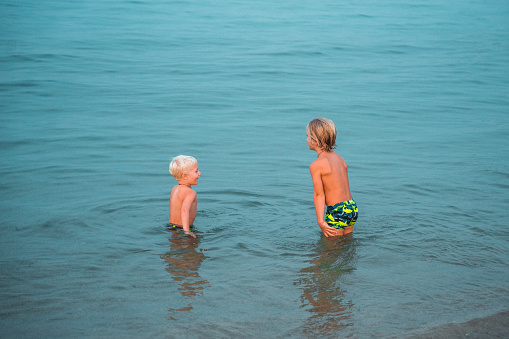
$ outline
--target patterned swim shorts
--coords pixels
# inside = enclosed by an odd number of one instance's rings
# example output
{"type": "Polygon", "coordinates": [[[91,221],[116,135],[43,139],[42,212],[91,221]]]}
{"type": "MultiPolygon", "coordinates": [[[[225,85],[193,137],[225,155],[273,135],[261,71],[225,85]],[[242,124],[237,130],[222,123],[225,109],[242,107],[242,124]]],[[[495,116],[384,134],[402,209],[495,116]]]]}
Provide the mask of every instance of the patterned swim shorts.
{"type": "MultiPolygon", "coordinates": [[[[171,224],[167,224],[167,228],[170,230],[179,231],[179,230],[183,230],[183,227],[181,225],[173,224],[169,223],[171,224]]],[[[194,232],[194,225],[190,225],[190,231],[193,232],[194,232]]]]}
{"type": "Polygon", "coordinates": [[[358,209],[356,204],[354,200],[351,200],[339,203],[332,206],[327,206],[325,220],[329,226],[338,229],[344,229],[347,227],[354,225],[358,217],[358,209]]]}

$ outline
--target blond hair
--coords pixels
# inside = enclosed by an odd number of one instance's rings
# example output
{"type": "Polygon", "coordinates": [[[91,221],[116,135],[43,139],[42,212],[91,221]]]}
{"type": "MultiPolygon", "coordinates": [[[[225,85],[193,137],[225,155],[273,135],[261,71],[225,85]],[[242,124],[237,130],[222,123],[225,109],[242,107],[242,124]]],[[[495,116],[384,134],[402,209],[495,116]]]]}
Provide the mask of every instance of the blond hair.
{"type": "Polygon", "coordinates": [[[183,174],[188,172],[193,165],[197,164],[197,160],[194,157],[190,156],[183,155],[179,155],[179,156],[173,158],[169,166],[169,171],[172,176],[177,180],[180,180],[183,174]]]}
{"type": "Polygon", "coordinates": [[[317,118],[309,122],[307,126],[307,130],[311,139],[317,143],[320,148],[328,152],[336,147],[336,141],[337,131],[334,123],[332,120],[324,118],[317,118]]]}

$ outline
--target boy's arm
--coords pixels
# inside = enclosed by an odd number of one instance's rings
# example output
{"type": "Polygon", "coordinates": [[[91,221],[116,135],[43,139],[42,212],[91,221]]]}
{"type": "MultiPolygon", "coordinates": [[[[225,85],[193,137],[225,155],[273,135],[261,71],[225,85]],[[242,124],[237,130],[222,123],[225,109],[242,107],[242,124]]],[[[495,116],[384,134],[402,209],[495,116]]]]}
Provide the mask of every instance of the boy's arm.
{"type": "Polygon", "coordinates": [[[320,168],[320,164],[314,161],[310,166],[310,170],[313,183],[314,193],[314,204],[317,218],[317,222],[326,237],[339,235],[337,229],[331,227],[326,223],[324,219],[325,205],[325,195],[323,186],[323,182],[321,176],[320,168]]]}
{"type": "Polygon", "coordinates": [[[187,194],[182,203],[181,212],[182,227],[183,227],[185,234],[189,235],[195,238],[196,238],[196,235],[190,231],[189,215],[192,204],[196,198],[196,193],[194,190],[187,194]]]}
{"type": "Polygon", "coordinates": [[[321,178],[321,174],[318,167],[316,163],[312,163],[310,166],[310,171],[312,179],[314,191],[314,203],[316,214],[318,224],[320,224],[320,221],[323,221],[324,212],[325,208],[325,196],[323,187],[323,183],[321,178]]]}

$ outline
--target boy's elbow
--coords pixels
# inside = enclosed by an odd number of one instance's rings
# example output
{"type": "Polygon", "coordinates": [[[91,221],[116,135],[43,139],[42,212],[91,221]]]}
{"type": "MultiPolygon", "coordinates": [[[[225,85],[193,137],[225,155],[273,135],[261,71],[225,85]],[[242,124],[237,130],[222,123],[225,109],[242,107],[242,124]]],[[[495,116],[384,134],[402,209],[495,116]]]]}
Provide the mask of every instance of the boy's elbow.
{"type": "Polygon", "coordinates": [[[319,193],[315,192],[314,195],[315,198],[321,198],[325,196],[324,193],[320,193],[319,191],[319,193]]]}
{"type": "Polygon", "coordinates": [[[324,201],[325,199],[325,195],[323,194],[315,194],[314,197],[314,201],[317,202],[324,201]]]}

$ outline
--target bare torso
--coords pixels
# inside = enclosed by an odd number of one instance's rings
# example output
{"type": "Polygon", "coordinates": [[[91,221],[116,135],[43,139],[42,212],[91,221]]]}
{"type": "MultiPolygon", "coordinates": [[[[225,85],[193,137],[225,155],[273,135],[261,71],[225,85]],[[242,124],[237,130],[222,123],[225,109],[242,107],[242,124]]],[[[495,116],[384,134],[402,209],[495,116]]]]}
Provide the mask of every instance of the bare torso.
{"type": "MultiPolygon", "coordinates": [[[[182,226],[182,213],[181,215],[183,200],[190,194],[194,193],[193,189],[187,186],[183,185],[176,185],[172,190],[170,196],[169,215],[170,213],[169,223],[177,225],[182,226]]],[[[193,224],[196,217],[197,209],[197,200],[196,195],[191,204],[189,212],[189,225],[193,224]]]]}
{"type": "Polygon", "coordinates": [[[329,206],[345,201],[351,200],[352,196],[350,191],[349,184],[347,166],[346,162],[342,158],[341,156],[334,152],[328,152],[323,154],[320,160],[324,162],[321,172],[326,204],[329,206]]]}

